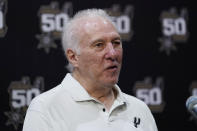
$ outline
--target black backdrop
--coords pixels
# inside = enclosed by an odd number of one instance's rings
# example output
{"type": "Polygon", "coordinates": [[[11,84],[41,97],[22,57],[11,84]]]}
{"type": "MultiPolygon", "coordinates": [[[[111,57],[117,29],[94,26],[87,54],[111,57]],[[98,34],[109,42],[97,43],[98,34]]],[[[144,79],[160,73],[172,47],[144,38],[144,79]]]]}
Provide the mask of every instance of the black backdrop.
{"type": "MultiPolygon", "coordinates": [[[[68,1],[62,0],[56,1],[59,5],[59,10],[66,1],[68,5],[72,5],[69,11],[74,13],[79,10],[89,8],[97,8],[112,9],[114,4],[121,9],[117,9],[120,14],[126,11],[126,7],[131,6],[132,14],[126,13],[130,19],[129,33],[125,35],[132,37],[131,39],[123,40],[123,46],[124,52],[123,65],[120,77],[119,84],[123,92],[136,96],[143,100],[148,104],[152,111],[158,126],[159,131],[174,130],[181,130],[195,131],[197,128],[196,122],[188,112],[185,106],[185,102],[188,97],[193,94],[197,95],[195,92],[197,88],[197,68],[196,60],[197,52],[196,27],[197,23],[196,19],[197,15],[196,7],[192,1],[187,0],[124,0],[120,1],[116,0],[99,0],[101,1],[85,0],[81,1],[77,0],[68,1]],[[172,28],[177,29],[178,34],[171,32],[171,36],[165,36],[162,30],[172,31],[172,28]],[[162,23],[165,18],[175,19],[172,23],[169,19],[166,25],[162,23]],[[162,42],[161,38],[169,42],[162,42]]],[[[0,25],[0,32],[5,31],[4,35],[0,34],[0,94],[1,98],[0,113],[0,129],[8,131],[15,130],[21,131],[23,120],[28,103],[35,95],[48,90],[60,83],[68,71],[66,67],[67,61],[61,48],[60,39],[50,34],[45,40],[46,42],[50,38],[54,38],[49,46],[42,44],[41,39],[43,35],[48,35],[41,28],[43,24],[39,15],[39,9],[44,6],[49,6],[52,0],[0,0],[4,5],[0,10],[4,17],[0,17],[0,22],[4,23],[2,29],[0,25]],[[28,90],[32,91],[29,96],[28,95],[28,90]],[[4,30],[7,26],[7,31],[4,30]]],[[[55,13],[46,9],[44,13],[55,13]]],[[[126,28],[123,24],[122,28],[126,28]]],[[[50,26],[45,23],[45,26],[50,26]]]]}

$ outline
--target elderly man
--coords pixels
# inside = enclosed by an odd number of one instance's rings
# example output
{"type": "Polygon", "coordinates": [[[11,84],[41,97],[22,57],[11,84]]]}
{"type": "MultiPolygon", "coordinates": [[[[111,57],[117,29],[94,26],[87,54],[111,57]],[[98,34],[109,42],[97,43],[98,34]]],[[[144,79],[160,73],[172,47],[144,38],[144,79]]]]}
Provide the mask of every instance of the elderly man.
{"type": "Polygon", "coordinates": [[[87,9],[79,12],[67,23],[63,33],[63,45],[66,56],[72,68],[72,73],[68,73],[60,85],[42,94],[34,99],[31,103],[28,109],[24,124],[23,131],[157,131],[155,121],[148,107],[141,101],[131,96],[124,94],[116,84],[118,80],[121,67],[123,49],[120,36],[111,21],[108,15],[102,9],[87,9]]]}

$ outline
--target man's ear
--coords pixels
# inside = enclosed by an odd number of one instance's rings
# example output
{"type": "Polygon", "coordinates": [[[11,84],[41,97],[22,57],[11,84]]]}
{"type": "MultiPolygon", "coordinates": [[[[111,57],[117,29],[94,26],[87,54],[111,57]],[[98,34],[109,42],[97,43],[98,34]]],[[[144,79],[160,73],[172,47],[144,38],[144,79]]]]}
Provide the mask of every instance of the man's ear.
{"type": "Polygon", "coordinates": [[[71,49],[67,49],[66,54],[68,61],[75,67],[79,66],[78,65],[78,55],[75,53],[77,52],[75,52],[71,49]]]}

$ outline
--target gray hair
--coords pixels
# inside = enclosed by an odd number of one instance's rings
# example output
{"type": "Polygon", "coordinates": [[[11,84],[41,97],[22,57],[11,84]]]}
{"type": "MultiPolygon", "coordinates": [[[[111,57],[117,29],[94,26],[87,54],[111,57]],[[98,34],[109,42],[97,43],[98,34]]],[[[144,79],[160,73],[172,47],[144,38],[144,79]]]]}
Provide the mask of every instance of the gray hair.
{"type": "MultiPolygon", "coordinates": [[[[80,54],[79,42],[81,38],[79,37],[81,32],[79,31],[78,27],[78,23],[79,19],[89,17],[98,17],[98,16],[103,18],[107,20],[108,21],[113,24],[112,19],[111,21],[110,17],[104,10],[100,9],[93,9],[95,8],[91,9],[82,10],[77,13],[71,18],[70,19],[65,25],[64,30],[63,28],[62,39],[62,46],[64,50],[64,52],[68,50],[66,49],[70,49],[69,48],[76,52],[78,54],[80,54]]],[[[69,63],[70,64],[66,67],[71,69],[68,70],[72,71],[73,69],[72,65],[69,63]]]]}

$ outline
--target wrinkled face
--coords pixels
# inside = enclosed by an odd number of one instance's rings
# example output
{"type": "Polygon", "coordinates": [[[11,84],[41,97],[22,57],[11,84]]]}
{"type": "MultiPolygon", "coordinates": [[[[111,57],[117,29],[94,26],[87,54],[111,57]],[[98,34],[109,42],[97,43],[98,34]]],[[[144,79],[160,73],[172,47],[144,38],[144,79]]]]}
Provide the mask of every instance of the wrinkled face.
{"type": "Polygon", "coordinates": [[[78,56],[78,69],[81,77],[92,84],[100,86],[112,86],[118,82],[119,75],[121,67],[122,59],[122,51],[123,53],[122,44],[120,38],[120,36],[112,24],[106,20],[102,18],[98,17],[99,18],[91,18],[87,20],[83,21],[82,19],[81,24],[82,26],[79,25],[79,28],[81,28],[81,33],[79,46],[80,48],[80,53],[78,56]]]}

